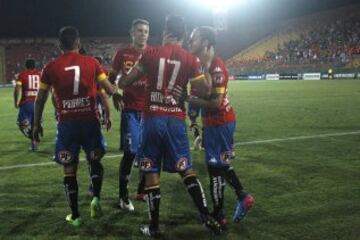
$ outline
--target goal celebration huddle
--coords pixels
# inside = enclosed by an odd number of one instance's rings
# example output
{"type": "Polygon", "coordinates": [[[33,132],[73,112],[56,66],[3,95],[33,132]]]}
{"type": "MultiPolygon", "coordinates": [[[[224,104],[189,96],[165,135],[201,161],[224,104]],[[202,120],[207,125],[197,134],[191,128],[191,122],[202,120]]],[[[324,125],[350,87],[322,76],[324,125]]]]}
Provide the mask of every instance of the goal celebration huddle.
{"type": "Polygon", "coordinates": [[[237,160],[234,148],[234,134],[236,127],[235,113],[227,96],[229,74],[222,59],[215,54],[217,34],[213,28],[208,26],[195,27],[189,35],[184,20],[181,16],[170,15],[165,20],[161,46],[147,45],[151,25],[146,19],[134,19],[130,27],[131,44],[115,52],[110,71],[104,68],[100,58],[89,56],[82,49],[79,32],[75,26],[65,26],[59,30],[58,41],[63,54],[46,64],[41,72],[36,70],[34,60],[29,58],[26,62],[26,69],[18,75],[14,92],[14,104],[19,110],[17,123],[22,133],[29,139],[31,151],[36,152],[41,147],[43,130],[42,126],[44,107],[50,94],[55,110],[54,118],[57,122],[57,128],[53,158],[63,169],[63,181],[66,198],[70,213],[64,217],[66,222],[75,227],[80,227],[86,223],[81,216],[88,213],[95,220],[106,214],[102,209],[101,192],[107,169],[103,165],[101,160],[106,154],[107,142],[102,133],[102,129],[109,131],[114,124],[120,124],[120,149],[123,153],[118,162],[118,197],[117,204],[120,209],[128,212],[129,218],[136,209],[132,201],[147,202],[148,214],[144,214],[144,219],[148,218],[148,224],[138,226],[143,235],[153,237],[160,236],[165,229],[161,229],[161,198],[167,194],[166,190],[161,190],[161,171],[177,173],[184,186],[184,191],[177,194],[188,194],[198,214],[194,216],[213,234],[219,235],[225,233],[229,227],[238,226],[244,219],[255,202],[255,198],[249,193],[251,186],[244,186],[231,162],[237,160]],[[204,164],[206,165],[211,199],[207,199],[196,169],[192,162],[186,119],[188,114],[199,148],[204,150],[204,164]],[[87,187],[90,198],[89,212],[79,211],[79,185],[77,175],[80,150],[84,151],[88,167],[89,181],[80,184],[87,187]],[[113,123],[110,104],[110,98],[115,109],[121,113],[121,123],[113,123]],[[234,198],[225,200],[225,184],[230,185],[234,198]],[[139,171],[139,181],[129,183],[131,171],[139,171]],[[233,206],[233,213],[225,213],[224,207],[225,202],[233,206]],[[136,186],[137,190],[133,197],[128,189],[129,184],[136,186]],[[201,129],[196,122],[197,117],[201,118],[202,124],[201,129]]]}

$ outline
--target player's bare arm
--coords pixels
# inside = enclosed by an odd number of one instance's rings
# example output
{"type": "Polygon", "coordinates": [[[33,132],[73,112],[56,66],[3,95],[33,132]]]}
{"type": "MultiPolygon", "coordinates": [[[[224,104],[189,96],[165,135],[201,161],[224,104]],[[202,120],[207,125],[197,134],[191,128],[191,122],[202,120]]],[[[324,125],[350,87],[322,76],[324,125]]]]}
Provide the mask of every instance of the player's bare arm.
{"type": "Polygon", "coordinates": [[[45,104],[49,95],[50,87],[44,84],[41,84],[40,89],[39,89],[35,103],[34,114],[34,120],[33,135],[33,139],[39,142],[40,142],[40,137],[39,135],[43,136],[43,130],[40,124],[40,120],[42,116],[45,104]]]}
{"type": "Polygon", "coordinates": [[[105,74],[102,74],[98,76],[97,80],[101,88],[104,89],[107,94],[113,97],[113,100],[114,106],[117,111],[121,110],[123,104],[122,100],[122,96],[120,92],[119,93],[119,88],[115,85],[114,85],[110,82],[105,74]]]}
{"type": "Polygon", "coordinates": [[[109,98],[105,91],[102,88],[99,92],[99,95],[104,105],[106,118],[105,120],[106,122],[106,129],[108,132],[111,128],[112,124],[111,116],[110,105],[109,98]]]}
{"type": "Polygon", "coordinates": [[[194,106],[203,108],[207,110],[214,111],[220,109],[222,98],[223,100],[223,94],[215,94],[217,95],[212,95],[211,98],[207,99],[205,99],[193,96],[188,97],[186,100],[194,106]]]}
{"type": "Polygon", "coordinates": [[[140,79],[140,78],[144,73],[145,71],[144,67],[140,63],[136,63],[133,68],[129,71],[128,75],[124,76],[124,75],[119,79],[118,86],[119,88],[123,88],[130,85],[131,84],[140,79]]]}
{"type": "Polygon", "coordinates": [[[116,79],[118,74],[119,74],[119,71],[118,71],[114,69],[112,69],[109,74],[108,80],[113,84],[115,84],[116,79]]]}
{"type": "Polygon", "coordinates": [[[16,84],[16,85],[14,89],[14,104],[15,108],[19,108],[19,96],[21,93],[21,85],[17,83],[16,84]]]}

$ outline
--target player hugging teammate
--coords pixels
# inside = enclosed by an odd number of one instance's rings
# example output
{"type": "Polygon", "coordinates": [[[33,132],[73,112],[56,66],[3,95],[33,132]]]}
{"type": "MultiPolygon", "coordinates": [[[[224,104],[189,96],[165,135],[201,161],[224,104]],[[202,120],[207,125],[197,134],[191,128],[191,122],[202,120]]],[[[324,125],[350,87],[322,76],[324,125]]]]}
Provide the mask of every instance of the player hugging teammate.
{"type": "Polygon", "coordinates": [[[59,41],[64,54],[48,64],[43,71],[40,82],[40,89],[36,100],[33,137],[37,142],[42,131],[40,120],[50,87],[54,89],[59,120],[55,152],[55,160],[64,167],[64,187],[71,212],[65,219],[74,226],[80,226],[82,222],[78,208],[78,197],[77,170],[80,148],[84,148],[89,165],[93,195],[90,205],[91,218],[101,217],[100,196],[103,174],[101,159],[105,153],[101,132],[96,102],[97,84],[113,97],[115,108],[122,111],[122,141],[124,145],[124,156],[120,164],[119,185],[119,204],[122,209],[133,211],[134,207],[129,199],[127,187],[131,166],[136,156],[139,160],[139,164],[144,177],[144,193],[148,207],[149,224],[140,227],[141,232],[147,236],[159,236],[160,190],[160,174],[161,170],[180,175],[186,188],[198,211],[203,224],[214,234],[220,234],[226,229],[227,223],[224,210],[224,192],[225,180],[234,190],[238,199],[233,216],[233,223],[242,220],[254,203],[254,197],[245,192],[230,162],[233,155],[233,137],[235,129],[235,114],[227,97],[228,72],[222,60],[215,55],[215,31],[209,27],[200,27],[194,30],[190,38],[191,53],[181,48],[186,38],[186,26],[182,17],[170,15],[166,20],[161,46],[148,49],[146,44],[148,37],[149,23],[141,19],[134,20],[131,30],[133,44],[127,48],[118,51],[114,59],[110,78],[112,82],[121,73],[117,86],[124,90],[122,97],[117,88],[108,81],[105,73],[98,61],[93,58],[79,54],[80,39],[78,31],[72,27],[66,27],[60,30],[59,41]],[[210,179],[210,189],[213,202],[213,212],[209,211],[201,183],[193,169],[185,120],[186,112],[184,104],[186,101],[203,111],[204,140],[205,156],[210,179]],[[196,92],[197,96],[187,96],[188,85],[196,92]],[[138,98],[139,90],[143,98],[138,98]]]}

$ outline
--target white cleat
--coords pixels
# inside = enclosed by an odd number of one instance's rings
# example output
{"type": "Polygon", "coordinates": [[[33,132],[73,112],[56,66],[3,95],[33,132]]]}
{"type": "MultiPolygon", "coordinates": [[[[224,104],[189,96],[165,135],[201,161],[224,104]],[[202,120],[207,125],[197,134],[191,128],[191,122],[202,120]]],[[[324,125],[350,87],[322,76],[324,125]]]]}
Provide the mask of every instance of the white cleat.
{"type": "Polygon", "coordinates": [[[127,203],[125,200],[121,199],[119,201],[119,205],[120,209],[128,211],[134,211],[134,207],[131,201],[128,198],[127,203]]]}

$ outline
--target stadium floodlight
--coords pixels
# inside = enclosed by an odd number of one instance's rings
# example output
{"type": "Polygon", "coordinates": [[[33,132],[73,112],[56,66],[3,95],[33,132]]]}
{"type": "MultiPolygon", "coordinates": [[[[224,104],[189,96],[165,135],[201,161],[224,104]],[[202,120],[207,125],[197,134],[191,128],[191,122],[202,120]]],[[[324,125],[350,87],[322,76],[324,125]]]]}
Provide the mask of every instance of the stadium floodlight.
{"type": "Polygon", "coordinates": [[[240,2],[239,0],[196,0],[198,4],[202,6],[202,7],[206,7],[211,8],[214,13],[219,12],[227,12],[231,7],[240,2]]]}

